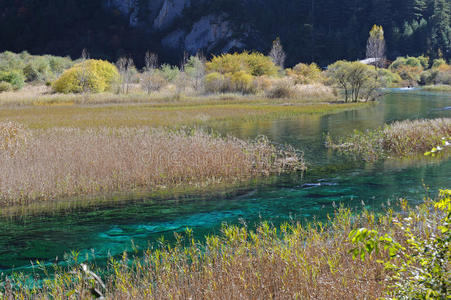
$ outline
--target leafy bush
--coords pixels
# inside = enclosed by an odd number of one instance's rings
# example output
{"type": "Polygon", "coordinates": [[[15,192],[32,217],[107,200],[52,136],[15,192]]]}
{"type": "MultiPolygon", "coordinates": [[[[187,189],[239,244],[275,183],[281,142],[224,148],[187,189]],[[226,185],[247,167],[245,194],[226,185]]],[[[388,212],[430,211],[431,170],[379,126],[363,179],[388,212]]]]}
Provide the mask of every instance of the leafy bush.
{"type": "Polygon", "coordinates": [[[324,77],[320,69],[314,62],[309,65],[300,63],[291,69],[287,69],[287,75],[293,78],[297,84],[304,84],[319,83],[324,82],[324,77]]]}
{"type": "Polygon", "coordinates": [[[3,81],[0,81],[0,93],[3,92],[5,92],[13,90],[13,88],[11,84],[7,82],[3,81]]]}
{"type": "Polygon", "coordinates": [[[335,84],[344,91],[345,102],[351,101],[356,102],[361,99],[366,101],[375,99],[378,96],[377,89],[385,85],[384,78],[378,77],[374,68],[359,62],[338,61],[328,67],[327,75],[332,83],[335,84]]]}
{"type": "Polygon", "coordinates": [[[22,74],[18,72],[14,71],[10,72],[0,72],[0,82],[6,82],[10,84],[16,90],[21,89],[24,85],[24,78],[22,74]]]}
{"type": "Polygon", "coordinates": [[[77,93],[90,91],[91,92],[102,92],[110,89],[119,81],[119,73],[116,67],[112,64],[106,61],[98,60],[88,60],[77,64],[62,74],[59,79],[54,82],[52,86],[54,91],[64,93],[77,93]]]}
{"type": "Polygon", "coordinates": [[[398,230],[397,236],[391,236],[387,233],[381,234],[377,230],[364,228],[356,229],[350,232],[349,239],[356,247],[350,250],[355,259],[358,255],[362,260],[371,259],[372,254],[382,256],[378,261],[389,271],[387,278],[391,284],[387,294],[395,299],[448,299],[451,285],[451,253],[450,249],[451,235],[451,190],[441,190],[439,200],[435,202],[429,201],[422,205],[423,207],[417,211],[409,211],[409,216],[393,221],[398,230]]]}
{"type": "Polygon", "coordinates": [[[294,82],[292,80],[283,78],[285,79],[278,80],[273,86],[267,93],[266,95],[268,98],[281,99],[291,99],[295,98],[294,82]]]}
{"type": "Polygon", "coordinates": [[[399,86],[402,82],[403,81],[399,74],[391,72],[390,70],[382,68],[378,68],[380,69],[377,69],[377,76],[383,80],[389,88],[390,87],[395,87],[399,86]]]}
{"type": "Polygon", "coordinates": [[[177,76],[180,72],[179,68],[175,66],[172,66],[168,64],[163,64],[161,67],[161,75],[169,82],[173,82],[177,77],[177,76]]]}
{"type": "Polygon", "coordinates": [[[432,68],[438,68],[442,66],[448,66],[446,60],[442,59],[435,59],[433,62],[432,68]]]}
{"type": "Polygon", "coordinates": [[[390,71],[399,74],[402,79],[408,82],[409,85],[414,85],[426,79],[421,77],[421,73],[429,67],[429,58],[422,56],[416,57],[412,57],[406,56],[408,57],[398,57],[389,67],[390,71]]]}
{"type": "Polygon", "coordinates": [[[422,68],[417,66],[404,65],[400,65],[396,70],[396,71],[403,80],[407,81],[409,85],[415,85],[419,82],[421,78],[422,68]]]}
{"type": "Polygon", "coordinates": [[[69,68],[73,65],[73,61],[67,57],[58,57],[49,55],[39,56],[31,55],[25,51],[18,54],[9,51],[0,53],[0,71],[9,72],[15,72],[22,73],[25,77],[25,81],[30,82],[37,81],[42,82],[53,81],[65,70],[69,68]]]}
{"type": "Polygon", "coordinates": [[[217,72],[213,72],[208,74],[205,76],[205,86],[206,92],[214,93],[218,93],[223,92],[226,90],[226,79],[228,82],[228,79],[223,75],[217,72]]]}
{"type": "Polygon", "coordinates": [[[248,93],[254,93],[256,89],[253,83],[254,79],[252,75],[249,74],[244,71],[239,71],[234,73],[230,76],[232,85],[233,85],[233,90],[247,94],[248,93]]]}
{"type": "Polygon", "coordinates": [[[265,75],[270,76],[276,76],[278,73],[278,68],[273,62],[270,57],[265,56],[260,53],[252,53],[244,52],[239,54],[238,53],[230,54],[223,54],[219,56],[215,56],[211,61],[206,63],[206,67],[208,72],[217,72],[223,74],[233,74],[238,72],[243,71],[253,76],[261,76],[265,75]]]}

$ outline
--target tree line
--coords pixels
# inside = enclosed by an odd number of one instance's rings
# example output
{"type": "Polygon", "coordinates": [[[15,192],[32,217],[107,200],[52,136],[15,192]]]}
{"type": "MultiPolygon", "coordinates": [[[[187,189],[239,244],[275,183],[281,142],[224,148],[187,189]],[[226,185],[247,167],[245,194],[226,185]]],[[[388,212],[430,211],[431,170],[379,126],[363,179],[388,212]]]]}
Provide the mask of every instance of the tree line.
{"type": "MultiPolygon", "coordinates": [[[[334,0],[251,0],[247,1],[229,0],[214,0],[202,5],[198,4],[207,0],[196,0],[194,4],[184,12],[180,25],[186,29],[201,16],[212,13],[228,15],[236,35],[244,39],[247,50],[269,53],[273,40],[279,36],[287,55],[285,60],[287,66],[293,66],[298,62],[317,62],[323,66],[340,59],[355,60],[365,57],[368,32],[375,23],[384,27],[387,59],[393,60],[399,56],[419,56],[423,54],[432,58],[440,58],[451,59],[451,2],[447,0],[369,0],[365,1],[347,0],[338,1],[334,0]]],[[[116,60],[125,54],[134,57],[136,63],[142,67],[145,63],[143,59],[145,52],[149,49],[153,52],[158,53],[161,61],[178,64],[183,56],[183,48],[173,52],[161,49],[162,33],[145,32],[140,28],[129,28],[126,18],[114,11],[107,11],[102,4],[105,0],[68,0],[64,1],[42,0],[18,0],[14,1],[0,1],[0,50],[22,51],[27,50],[34,53],[78,56],[83,48],[87,48],[93,57],[111,60],[116,60]]],[[[138,5],[145,6],[147,0],[141,0],[138,5]]],[[[138,18],[145,19],[145,10],[138,18]]],[[[215,53],[203,53],[208,57],[215,53]]]]}

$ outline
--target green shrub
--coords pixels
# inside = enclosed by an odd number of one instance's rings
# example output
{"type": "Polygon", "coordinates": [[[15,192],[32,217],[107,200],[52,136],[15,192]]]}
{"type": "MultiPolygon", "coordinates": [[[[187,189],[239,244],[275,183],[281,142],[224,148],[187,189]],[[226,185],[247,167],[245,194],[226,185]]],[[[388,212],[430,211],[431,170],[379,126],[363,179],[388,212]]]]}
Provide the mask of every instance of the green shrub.
{"type": "Polygon", "coordinates": [[[358,255],[362,261],[373,259],[373,255],[383,256],[376,261],[381,263],[387,272],[387,279],[390,284],[388,292],[389,299],[449,299],[451,283],[451,271],[450,267],[451,259],[450,243],[451,239],[451,190],[441,190],[438,201],[427,200],[418,211],[407,211],[408,216],[393,220],[394,225],[398,231],[396,235],[384,234],[373,229],[361,228],[352,230],[349,235],[350,242],[356,246],[350,251],[355,259],[358,255]]]}
{"type": "Polygon", "coordinates": [[[172,66],[168,64],[163,64],[161,67],[161,74],[168,82],[172,82],[176,79],[180,72],[179,68],[176,66],[172,66]]]}
{"type": "Polygon", "coordinates": [[[59,57],[48,55],[41,56],[31,55],[25,51],[18,54],[6,51],[7,52],[0,53],[0,71],[9,72],[15,71],[13,72],[23,73],[27,82],[39,81],[40,82],[53,81],[65,70],[69,68],[73,65],[73,61],[67,57],[59,57]]]}
{"type": "Polygon", "coordinates": [[[380,68],[377,70],[378,76],[379,78],[383,79],[388,87],[395,87],[399,86],[402,82],[402,79],[399,74],[391,72],[390,70],[382,68],[380,68]]]}
{"type": "Polygon", "coordinates": [[[7,82],[1,81],[0,82],[0,93],[3,92],[7,92],[12,90],[13,88],[11,84],[7,82]]]}
{"type": "Polygon", "coordinates": [[[447,64],[446,60],[442,59],[434,59],[433,63],[432,68],[439,68],[440,66],[447,65],[447,64]]]}
{"type": "Polygon", "coordinates": [[[21,89],[24,85],[24,77],[21,73],[14,71],[10,72],[0,72],[0,82],[6,82],[10,84],[16,90],[21,89]]]}
{"type": "Polygon", "coordinates": [[[116,67],[112,64],[106,61],[98,60],[87,60],[87,61],[79,63],[63,73],[58,80],[55,81],[52,86],[55,92],[67,93],[94,92],[102,92],[107,90],[111,90],[114,85],[119,81],[119,73],[116,67]]]}
{"type": "Polygon", "coordinates": [[[45,57],[48,59],[49,65],[51,70],[54,75],[58,76],[63,73],[66,69],[68,69],[74,65],[74,62],[68,57],[47,56],[45,57]]]}
{"type": "Polygon", "coordinates": [[[424,71],[420,74],[420,78],[419,83],[422,85],[429,85],[434,84],[436,83],[436,79],[439,72],[437,70],[433,69],[429,69],[429,70],[424,71]]]}
{"type": "Polygon", "coordinates": [[[424,56],[415,57],[411,57],[407,56],[408,57],[398,57],[389,67],[390,71],[399,74],[402,79],[408,82],[409,85],[414,85],[420,82],[426,78],[421,78],[421,73],[429,67],[429,58],[424,56]]]}
{"type": "Polygon", "coordinates": [[[354,102],[361,100],[373,100],[378,96],[377,89],[385,85],[384,78],[378,78],[377,74],[374,67],[358,62],[338,61],[328,67],[327,75],[332,83],[336,85],[344,91],[345,102],[349,101],[354,102]]]}

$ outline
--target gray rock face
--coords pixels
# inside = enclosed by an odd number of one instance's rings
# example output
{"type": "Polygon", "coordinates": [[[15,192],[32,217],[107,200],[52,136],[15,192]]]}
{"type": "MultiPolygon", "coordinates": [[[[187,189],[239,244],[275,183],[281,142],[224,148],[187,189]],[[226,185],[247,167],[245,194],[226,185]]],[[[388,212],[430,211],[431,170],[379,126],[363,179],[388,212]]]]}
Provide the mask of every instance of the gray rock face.
{"type": "MultiPolygon", "coordinates": [[[[209,14],[204,16],[200,16],[197,20],[190,20],[192,26],[185,28],[175,28],[169,33],[162,37],[161,43],[163,47],[184,50],[193,55],[200,50],[204,50],[208,52],[215,50],[221,52],[226,52],[236,48],[244,48],[244,43],[240,38],[236,38],[227,15],[222,14],[209,14]]],[[[107,8],[118,9],[124,16],[128,18],[131,26],[142,26],[149,29],[154,32],[162,32],[174,26],[174,21],[178,18],[183,18],[184,9],[196,4],[194,0],[149,0],[147,5],[145,17],[139,13],[139,9],[138,0],[105,0],[107,8]],[[140,14],[140,19],[137,18],[140,14]]]]}
{"type": "Polygon", "coordinates": [[[233,33],[231,29],[229,21],[225,20],[225,17],[221,16],[211,15],[203,17],[194,24],[191,30],[185,39],[185,48],[188,52],[192,54],[196,53],[200,49],[206,49],[207,52],[209,52],[219,45],[218,44],[224,41],[228,40],[232,37],[233,33]]]}
{"type": "Polygon", "coordinates": [[[184,8],[190,6],[190,0],[165,0],[160,10],[158,15],[155,19],[153,23],[153,27],[158,30],[165,29],[171,25],[174,20],[182,14],[184,8]]]}

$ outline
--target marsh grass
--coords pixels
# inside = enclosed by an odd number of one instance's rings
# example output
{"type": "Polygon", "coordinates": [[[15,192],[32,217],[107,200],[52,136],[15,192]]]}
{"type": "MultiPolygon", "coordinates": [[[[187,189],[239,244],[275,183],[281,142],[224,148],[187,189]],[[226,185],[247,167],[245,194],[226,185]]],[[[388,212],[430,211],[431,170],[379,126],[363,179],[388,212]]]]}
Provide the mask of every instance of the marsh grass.
{"type": "Polygon", "coordinates": [[[351,136],[334,141],[328,135],[326,145],[342,154],[356,158],[360,158],[370,162],[390,157],[407,157],[422,154],[441,144],[443,138],[451,137],[451,119],[447,118],[437,118],[439,119],[421,120],[395,122],[382,128],[374,130],[368,130],[364,132],[356,131],[351,136]]]}
{"type": "MultiPolygon", "coordinates": [[[[5,206],[29,204],[33,202],[57,200],[87,195],[106,195],[117,192],[149,191],[162,190],[182,186],[205,188],[219,184],[232,184],[255,177],[305,169],[302,156],[291,148],[281,149],[275,147],[264,137],[249,142],[231,137],[224,138],[200,131],[187,129],[174,131],[153,129],[145,127],[109,129],[105,128],[91,129],[58,128],[45,130],[25,130],[20,124],[8,123],[2,127],[10,130],[16,126],[17,140],[24,131],[28,137],[25,142],[11,144],[15,147],[0,151],[0,203],[5,206]]],[[[11,136],[0,133],[0,137],[11,136]]]]}
{"type": "Polygon", "coordinates": [[[16,121],[23,124],[29,128],[45,129],[55,127],[74,127],[79,128],[140,126],[159,127],[174,127],[198,125],[216,121],[229,120],[296,117],[306,114],[324,114],[360,108],[366,104],[292,104],[283,99],[270,103],[226,102],[215,102],[211,104],[175,104],[153,105],[148,104],[124,105],[117,104],[113,105],[76,105],[64,106],[60,105],[44,106],[12,107],[0,109],[0,122],[16,121]]]}
{"type": "MultiPolygon", "coordinates": [[[[51,88],[46,86],[38,86],[29,85],[18,91],[13,91],[0,93],[0,107],[46,106],[71,105],[91,105],[114,104],[151,104],[158,105],[165,104],[169,105],[174,104],[211,104],[228,101],[243,103],[249,102],[256,103],[268,102],[271,99],[267,99],[264,94],[251,95],[236,93],[227,93],[199,95],[193,94],[178,94],[170,90],[164,90],[148,94],[142,91],[135,90],[128,94],[118,94],[109,92],[97,93],[71,94],[62,94],[52,92],[51,88]]],[[[314,84],[312,85],[297,85],[293,87],[296,91],[290,99],[297,102],[310,103],[328,103],[337,101],[337,97],[333,94],[332,89],[323,85],[314,84]]]]}
{"type": "MultiPolygon", "coordinates": [[[[68,260],[69,265],[48,267],[42,264],[37,265],[43,276],[30,279],[21,273],[4,280],[0,290],[7,299],[52,299],[64,297],[71,299],[89,298],[95,293],[104,295],[108,299],[323,299],[378,299],[392,292],[393,281],[389,279],[393,273],[378,262],[389,254],[382,247],[365,260],[353,259],[350,252],[354,247],[348,236],[351,230],[363,227],[376,230],[382,235],[387,234],[404,247],[408,242],[402,227],[397,225],[407,220],[412,234],[420,239],[431,238],[439,229],[441,217],[435,208],[432,200],[427,201],[414,209],[407,206],[406,201],[401,201],[399,214],[389,209],[380,216],[365,210],[357,216],[342,206],[326,223],[316,222],[305,225],[292,222],[277,227],[265,222],[253,230],[244,225],[230,226],[224,225],[219,235],[205,236],[205,242],[198,242],[193,239],[191,229],[176,235],[176,244],[171,244],[161,241],[160,245],[145,251],[141,257],[134,257],[132,253],[124,253],[121,258],[111,258],[105,271],[97,270],[95,266],[80,265],[78,254],[74,252],[68,260]],[[41,285],[24,284],[41,280],[41,285]],[[103,274],[101,279],[91,274],[103,274]]],[[[392,262],[397,263],[397,257],[392,262]]]]}
{"type": "Polygon", "coordinates": [[[451,92],[451,85],[428,85],[430,86],[425,86],[421,88],[422,90],[436,92],[451,92]]]}

